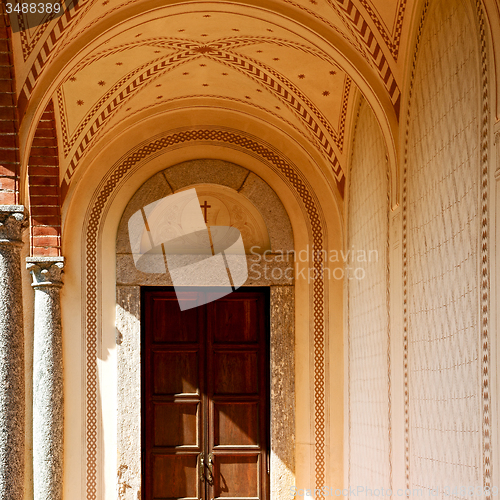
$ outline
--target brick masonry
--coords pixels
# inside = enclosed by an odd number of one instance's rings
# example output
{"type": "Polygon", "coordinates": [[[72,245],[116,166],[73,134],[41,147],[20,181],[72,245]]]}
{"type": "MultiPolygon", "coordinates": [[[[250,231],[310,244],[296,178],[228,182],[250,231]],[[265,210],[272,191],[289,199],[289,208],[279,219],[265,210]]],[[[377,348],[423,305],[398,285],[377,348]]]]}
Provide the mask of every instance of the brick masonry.
{"type": "Polygon", "coordinates": [[[0,7],[0,205],[16,205],[19,201],[19,158],[17,106],[15,90],[13,59],[11,41],[11,31],[7,14],[5,13],[3,3],[0,7]]]}
{"type": "Polygon", "coordinates": [[[59,160],[53,101],[50,101],[45,110],[38,124],[31,148],[28,171],[30,194],[31,255],[36,256],[61,256],[61,226],[60,203],[59,174],[59,160]]]}

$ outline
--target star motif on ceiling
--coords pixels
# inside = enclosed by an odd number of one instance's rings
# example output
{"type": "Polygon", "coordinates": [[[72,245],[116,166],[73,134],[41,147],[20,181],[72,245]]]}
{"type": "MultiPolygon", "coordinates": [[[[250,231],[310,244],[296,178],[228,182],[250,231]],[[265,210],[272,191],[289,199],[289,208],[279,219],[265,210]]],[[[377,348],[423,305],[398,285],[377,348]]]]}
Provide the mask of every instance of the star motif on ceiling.
{"type": "Polygon", "coordinates": [[[102,2],[102,5],[105,6],[109,3],[109,0],[106,0],[102,2]]]}
{"type": "Polygon", "coordinates": [[[207,34],[201,34],[201,37],[206,37],[209,35],[207,34]]]}
{"type": "Polygon", "coordinates": [[[208,14],[207,14],[202,17],[206,18],[210,18],[212,16],[208,14]]]}
{"type": "Polygon", "coordinates": [[[126,111],[130,111],[132,109],[130,107],[126,109],[126,111]]]}
{"type": "Polygon", "coordinates": [[[280,58],[276,57],[272,59],[275,61],[279,61],[279,59],[280,58]]]}
{"type": "Polygon", "coordinates": [[[159,53],[162,51],[158,50],[155,50],[154,53],[159,53]]]}
{"type": "Polygon", "coordinates": [[[201,65],[200,63],[200,67],[206,67],[206,64],[202,63],[201,65]]]}
{"type": "Polygon", "coordinates": [[[214,50],[213,47],[211,47],[207,45],[202,45],[204,46],[200,46],[193,49],[193,52],[203,54],[211,52],[214,50]]]}
{"type": "Polygon", "coordinates": [[[334,75],[336,75],[336,71],[332,70],[328,73],[333,76],[334,75]]]}
{"type": "Polygon", "coordinates": [[[269,32],[273,32],[273,30],[269,28],[266,30],[269,32]]]}
{"type": "Polygon", "coordinates": [[[189,72],[184,72],[183,75],[185,76],[189,75],[189,72]]]}
{"type": "Polygon", "coordinates": [[[208,87],[210,85],[206,83],[203,84],[204,87],[208,87]]]}
{"type": "Polygon", "coordinates": [[[119,66],[123,65],[123,63],[121,62],[117,62],[116,65],[119,66]]]}
{"type": "Polygon", "coordinates": [[[232,31],[239,32],[240,30],[236,28],[233,28],[232,31]]]}
{"type": "Polygon", "coordinates": [[[183,32],[186,30],[184,29],[179,29],[178,32],[183,32]]]}
{"type": "Polygon", "coordinates": [[[157,84],[156,87],[161,87],[161,84],[157,84]]]}
{"type": "Polygon", "coordinates": [[[322,95],[325,96],[329,96],[330,94],[331,93],[327,90],[326,90],[322,92],[322,95]]]}
{"type": "Polygon", "coordinates": [[[70,81],[75,82],[77,80],[75,76],[73,76],[69,78],[70,81]]]}
{"type": "Polygon", "coordinates": [[[257,92],[261,93],[263,91],[260,89],[256,89],[257,92]]]}
{"type": "Polygon", "coordinates": [[[101,80],[98,82],[98,85],[103,86],[105,85],[105,81],[101,80]]]}
{"type": "Polygon", "coordinates": [[[305,78],[305,74],[299,74],[298,77],[300,79],[304,79],[305,78]]]}
{"type": "Polygon", "coordinates": [[[251,97],[247,95],[248,96],[244,96],[246,97],[244,98],[251,99],[251,97]]]}
{"type": "Polygon", "coordinates": [[[225,72],[222,73],[223,76],[227,76],[229,74],[225,72]]]}
{"type": "Polygon", "coordinates": [[[279,106],[275,106],[276,109],[279,110],[281,109],[279,106]]]}
{"type": "Polygon", "coordinates": [[[140,33],[135,36],[136,38],[141,36],[143,34],[141,33],[140,33]]]}
{"type": "Polygon", "coordinates": [[[76,101],[77,105],[82,106],[84,103],[84,101],[80,99],[81,100],[78,100],[76,101]]]}
{"type": "Polygon", "coordinates": [[[316,5],[317,3],[317,1],[315,0],[309,0],[311,4],[316,5]]]}
{"type": "Polygon", "coordinates": [[[255,51],[258,53],[262,53],[264,51],[260,50],[255,51]]]}
{"type": "Polygon", "coordinates": [[[156,97],[158,98],[156,99],[160,99],[164,97],[161,95],[156,97]]]}

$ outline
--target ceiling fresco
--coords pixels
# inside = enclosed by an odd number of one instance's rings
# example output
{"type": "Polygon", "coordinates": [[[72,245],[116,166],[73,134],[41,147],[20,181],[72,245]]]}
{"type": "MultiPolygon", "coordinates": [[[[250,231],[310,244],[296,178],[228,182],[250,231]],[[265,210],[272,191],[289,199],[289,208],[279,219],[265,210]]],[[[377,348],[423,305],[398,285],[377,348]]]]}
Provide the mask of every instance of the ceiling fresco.
{"type": "MultiPolygon", "coordinates": [[[[244,106],[252,113],[264,113],[300,134],[318,151],[333,174],[342,195],[346,155],[345,137],[355,100],[355,84],[331,55],[311,41],[286,27],[238,12],[239,4],[227,3],[225,9],[202,9],[198,2],[186,2],[184,11],[176,3],[174,12],[168,5],[156,11],[155,16],[145,20],[142,11],[109,29],[97,39],[85,45],[66,66],[55,89],[51,90],[58,122],[61,178],[64,193],[85,156],[118,123],[137,114],[171,103],[191,101],[223,102],[226,107],[244,106]]],[[[409,9],[408,0],[281,0],[278,4],[282,3],[321,23],[339,36],[368,63],[379,76],[398,116],[400,103],[401,46],[405,39],[405,14],[409,9]]],[[[124,2],[116,0],[80,0],[74,7],[38,26],[15,33],[14,44],[19,111],[21,116],[25,113],[44,72],[59,55],[105,19],[127,9],[149,4],[140,0],[124,2]]],[[[26,27],[26,21],[20,14],[14,22],[26,27]]]]}

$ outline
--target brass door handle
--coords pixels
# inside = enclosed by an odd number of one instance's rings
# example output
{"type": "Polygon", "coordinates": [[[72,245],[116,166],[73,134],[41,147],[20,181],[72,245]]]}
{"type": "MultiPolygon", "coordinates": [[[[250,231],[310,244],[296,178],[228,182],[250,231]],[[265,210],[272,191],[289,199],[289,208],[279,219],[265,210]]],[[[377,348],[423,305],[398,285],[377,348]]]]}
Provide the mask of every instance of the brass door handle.
{"type": "Polygon", "coordinates": [[[213,485],[213,481],[214,477],[213,472],[213,467],[214,457],[212,453],[211,452],[208,456],[207,472],[208,472],[206,479],[208,483],[208,484],[213,485]]]}
{"type": "Polygon", "coordinates": [[[198,459],[199,457],[198,464],[199,475],[199,479],[201,482],[205,481],[205,476],[204,472],[205,464],[204,453],[200,453],[198,459]]]}

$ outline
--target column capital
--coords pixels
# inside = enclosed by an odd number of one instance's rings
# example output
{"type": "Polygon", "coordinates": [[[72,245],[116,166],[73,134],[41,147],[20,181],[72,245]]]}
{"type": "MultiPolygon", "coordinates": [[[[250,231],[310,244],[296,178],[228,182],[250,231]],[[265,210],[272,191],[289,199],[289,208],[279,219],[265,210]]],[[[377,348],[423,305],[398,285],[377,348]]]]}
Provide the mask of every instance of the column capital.
{"type": "Polygon", "coordinates": [[[21,205],[0,205],[0,245],[22,245],[22,237],[21,235],[25,220],[25,208],[21,205]]]}
{"type": "Polygon", "coordinates": [[[26,258],[26,265],[31,274],[33,280],[32,287],[55,287],[59,288],[63,285],[62,276],[64,265],[64,257],[41,257],[30,257],[26,258]]]}

